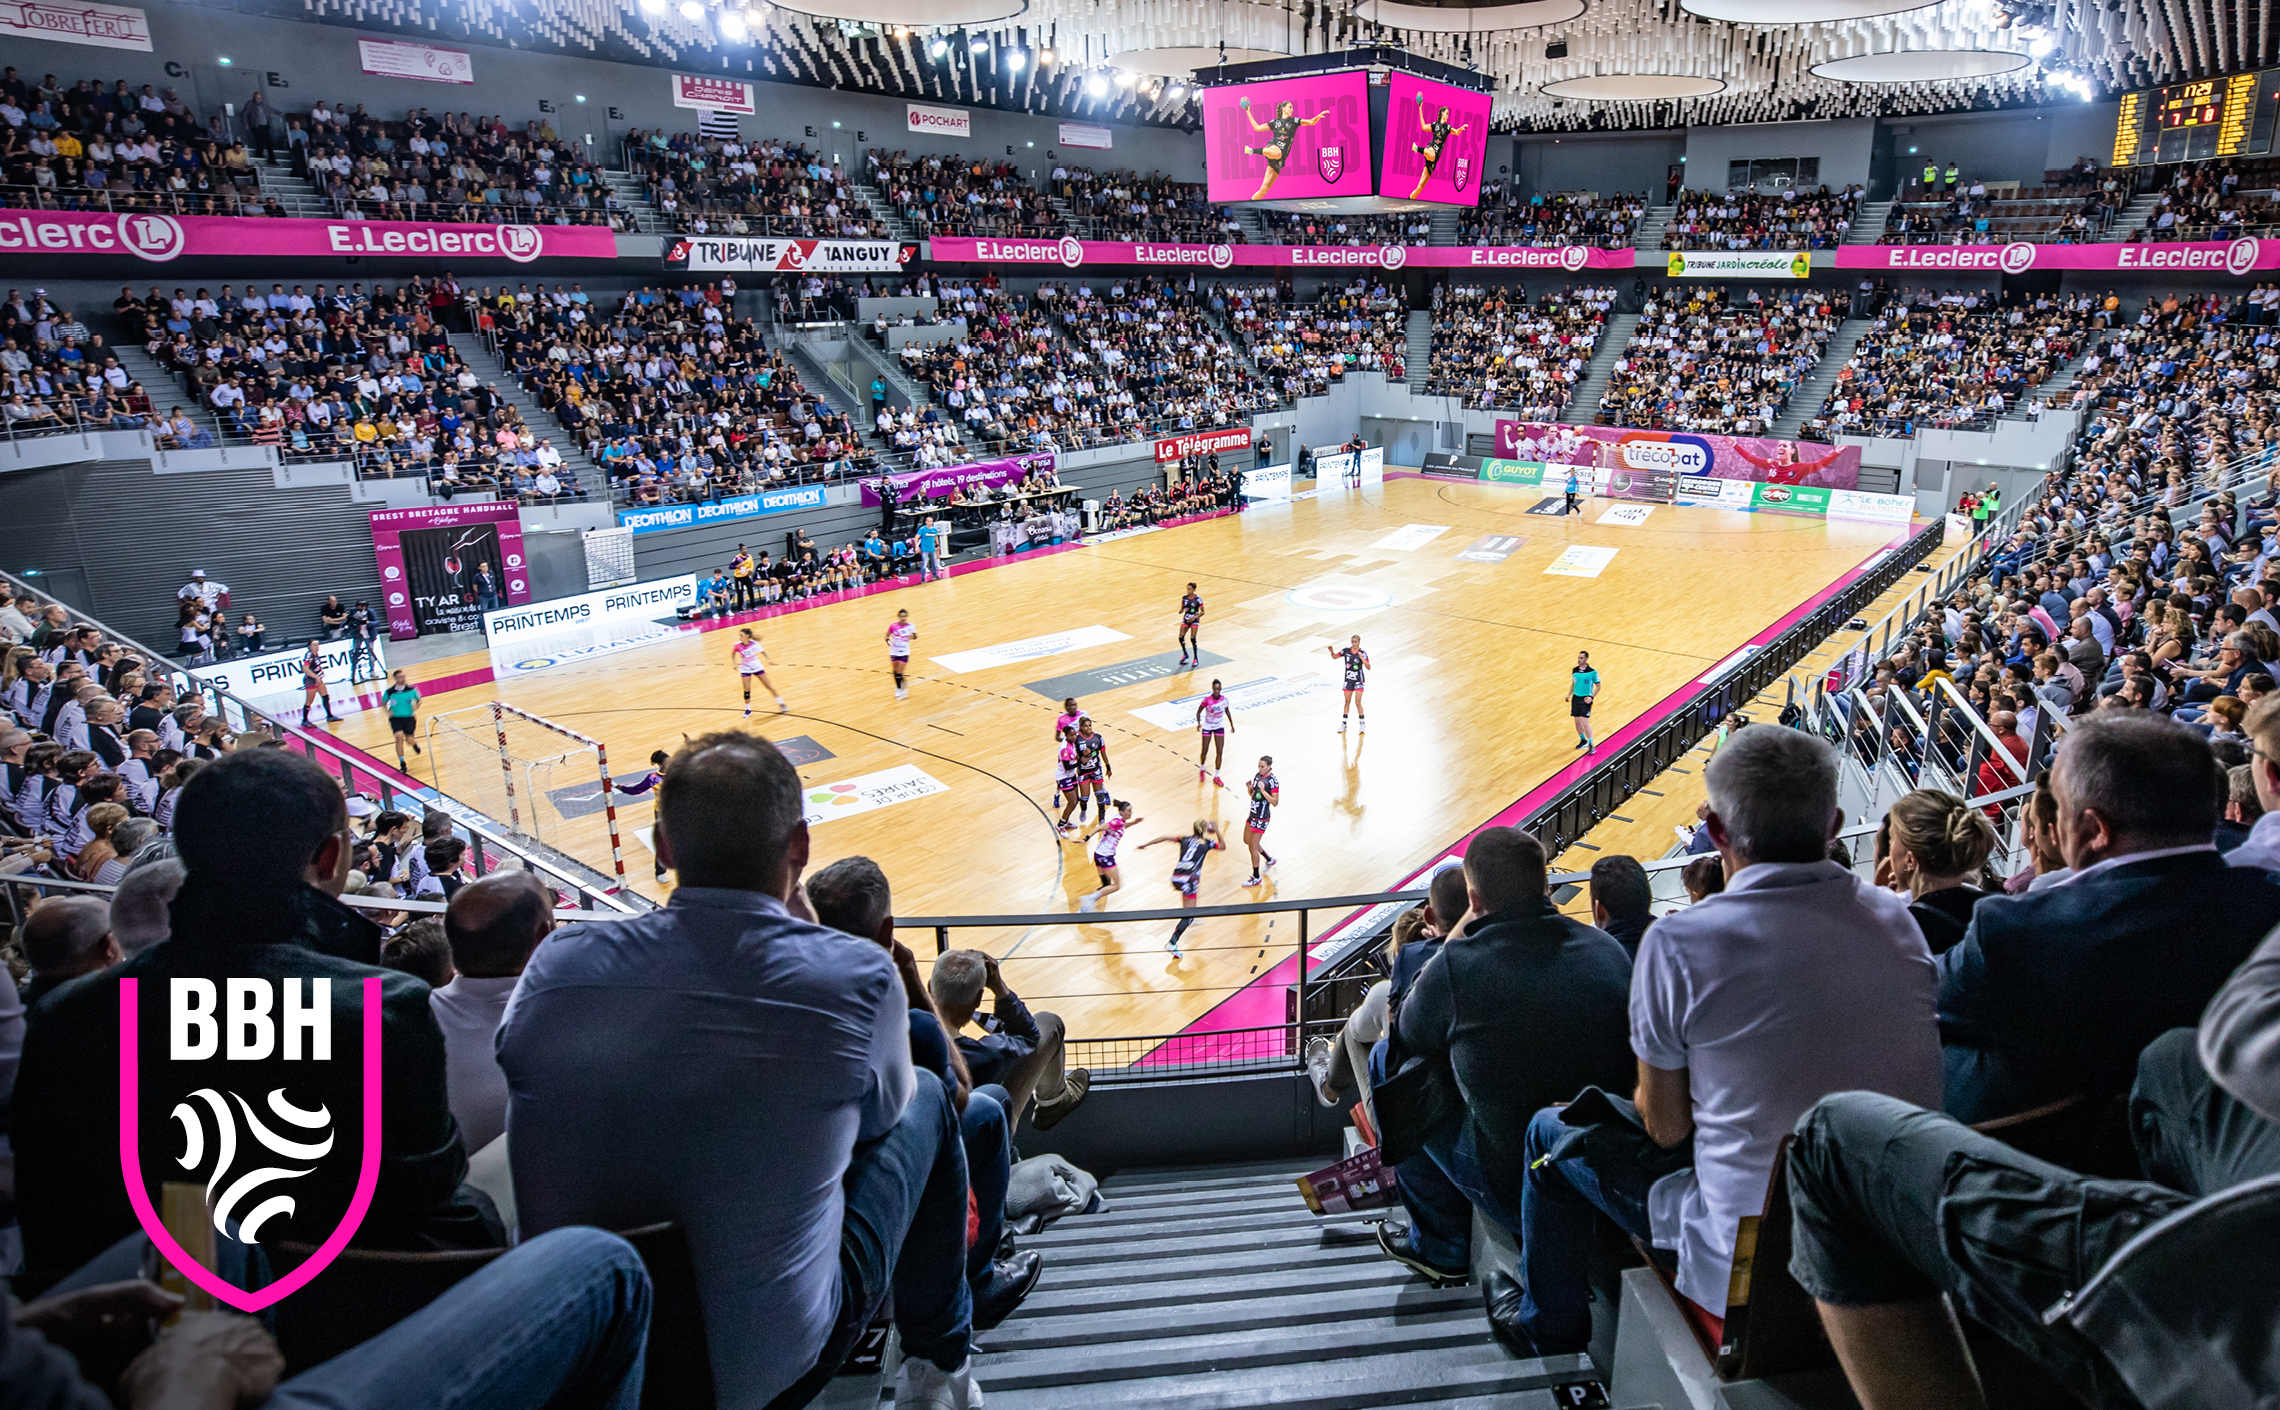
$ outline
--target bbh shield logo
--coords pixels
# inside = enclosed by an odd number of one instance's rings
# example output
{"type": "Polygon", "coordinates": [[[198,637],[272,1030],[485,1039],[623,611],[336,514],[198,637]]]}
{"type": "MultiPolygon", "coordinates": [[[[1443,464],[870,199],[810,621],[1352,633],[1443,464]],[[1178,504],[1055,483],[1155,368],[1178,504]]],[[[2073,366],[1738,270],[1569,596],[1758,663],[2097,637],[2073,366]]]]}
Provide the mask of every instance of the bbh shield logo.
{"type": "Polygon", "coordinates": [[[288,1182],[310,1174],[325,1162],[347,1159],[338,1131],[347,1114],[300,1106],[283,1087],[250,1095],[229,1089],[230,1059],[263,1061],[280,1046],[287,1061],[299,1058],[306,1038],[308,1064],[361,1060],[361,1150],[353,1193],[339,1222],[300,1266],[255,1292],[238,1288],[205,1267],[178,1242],[152,1204],[141,1151],[138,980],[120,979],[120,1155],[123,1180],[138,1222],[162,1255],[181,1275],[219,1301],[246,1313],[258,1312],[305,1286],[345,1250],[368,1212],[376,1189],[382,1146],[381,979],[371,976],[361,986],[361,1040],[338,1059],[332,1055],[330,980],[282,980],[283,1003],[273,1003],[270,980],[170,980],[168,1062],[211,1061],[217,1078],[189,1093],[169,1114],[182,1149],[159,1158],[192,1178],[202,1175],[212,1220],[252,1243],[272,1219],[294,1219],[299,1207],[288,1182]],[[304,983],[310,998],[306,1007],[297,1002],[304,983]]]}
{"type": "Polygon", "coordinates": [[[1343,173],[1343,144],[1321,146],[1318,150],[1318,170],[1325,183],[1336,184],[1343,173]]]}
{"type": "Polygon", "coordinates": [[[1454,189],[1460,193],[1465,190],[1469,179],[1471,160],[1470,156],[1460,156],[1455,160],[1451,178],[1454,189]]]}

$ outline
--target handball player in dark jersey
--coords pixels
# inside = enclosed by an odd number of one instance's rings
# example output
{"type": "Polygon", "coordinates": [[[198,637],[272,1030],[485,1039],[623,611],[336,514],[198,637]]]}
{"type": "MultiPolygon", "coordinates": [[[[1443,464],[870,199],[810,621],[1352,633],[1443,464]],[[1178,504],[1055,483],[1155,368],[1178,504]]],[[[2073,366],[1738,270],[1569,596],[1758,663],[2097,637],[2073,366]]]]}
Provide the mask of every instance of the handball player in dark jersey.
{"type": "Polygon", "coordinates": [[[1298,128],[1317,125],[1329,116],[1328,109],[1307,120],[1295,117],[1295,104],[1288,99],[1277,103],[1276,115],[1269,123],[1261,124],[1250,113],[1251,101],[1246,98],[1240,101],[1245,117],[1253,130],[1268,133],[1271,139],[1265,146],[1243,148],[1244,153],[1261,156],[1266,164],[1266,170],[1259,187],[1250,200],[1263,199],[1274,185],[1290,157],[1298,128]]]}

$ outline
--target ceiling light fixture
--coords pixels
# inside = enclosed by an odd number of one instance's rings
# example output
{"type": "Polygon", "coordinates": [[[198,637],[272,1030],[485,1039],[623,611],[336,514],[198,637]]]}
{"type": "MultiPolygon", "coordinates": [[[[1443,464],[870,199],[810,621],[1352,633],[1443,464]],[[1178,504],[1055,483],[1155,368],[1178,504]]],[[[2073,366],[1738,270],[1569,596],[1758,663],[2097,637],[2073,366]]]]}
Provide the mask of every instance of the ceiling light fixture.
{"type": "Polygon", "coordinates": [[[1026,65],[1026,57],[1021,50],[1009,51],[1004,60],[1004,67],[1010,72],[1018,72],[1026,65]]]}
{"type": "Polygon", "coordinates": [[[1118,87],[1129,88],[1134,86],[1137,80],[1136,75],[1128,71],[1118,72],[1115,81],[1118,87]]]}
{"type": "Polygon", "coordinates": [[[1096,99],[1105,95],[1107,91],[1107,84],[1100,74],[1095,74],[1086,81],[1085,90],[1088,95],[1096,99]]]}
{"type": "Polygon", "coordinates": [[[665,0],[639,0],[640,7],[643,12],[652,15],[661,15],[666,11],[667,7],[665,0]]]}
{"type": "Polygon", "coordinates": [[[949,46],[945,40],[937,37],[927,47],[927,51],[930,57],[941,59],[947,54],[949,46]]]}
{"type": "Polygon", "coordinates": [[[694,0],[683,0],[678,9],[683,18],[692,22],[701,22],[705,17],[705,8],[694,0]]]}
{"type": "Polygon", "coordinates": [[[718,28],[723,37],[734,42],[742,42],[748,35],[747,25],[743,17],[736,13],[724,11],[718,20],[718,28]]]}
{"type": "Polygon", "coordinates": [[[976,38],[969,43],[970,52],[976,55],[980,55],[987,52],[990,46],[987,40],[980,38],[976,38]]]}

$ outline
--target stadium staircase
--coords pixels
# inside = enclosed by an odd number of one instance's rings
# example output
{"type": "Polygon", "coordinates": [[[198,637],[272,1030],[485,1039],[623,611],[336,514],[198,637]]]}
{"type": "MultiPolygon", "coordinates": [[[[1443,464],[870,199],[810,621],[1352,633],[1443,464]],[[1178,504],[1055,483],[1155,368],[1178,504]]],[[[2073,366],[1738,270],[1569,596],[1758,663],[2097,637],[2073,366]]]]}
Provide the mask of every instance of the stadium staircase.
{"type": "Polygon", "coordinates": [[[598,173],[608,191],[615,196],[634,233],[660,235],[676,234],[674,223],[654,203],[641,179],[631,171],[603,168],[598,173]]]}
{"type": "Polygon", "coordinates": [[[1842,243],[1846,245],[1864,245],[1877,243],[1885,228],[1895,202],[1891,200],[1866,202],[1859,208],[1859,216],[1850,226],[1842,243]]]}
{"type": "Polygon", "coordinates": [[[1516,1359],[1491,1337],[1477,1285],[1435,1290],[1376,1248],[1372,1226],[1385,1210],[1316,1217],[1307,1210],[1293,1182],[1309,1166],[1287,1162],[1124,1173],[1102,1183],[1105,1212],[1068,1218],[1018,1243],[1045,1254],[1045,1279],[1011,1320],[981,1337],[977,1367],[992,1410],[1125,1410],[1234,1410],[1238,1407],[1345,1410],[1396,1404],[1452,1410],[1547,1410],[1565,1404],[1553,1387],[1597,1379],[1586,1358],[1516,1359]]]}
{"type": "Polygon", "coordinates": [[[1651,206],[1641,220],[1632,247],[1640,251],[1659,254],[1662,248],[1661,243],[1664,231],[1675,213],[1675,203],[1657,206],[1651,206]]]}
{"type": "Polygon", "coordinates": [[[1810,375],[1793,391],[1781,416],[1774,423],[1769,434],[1778,439],[1795,439],[1805,421],[1814,416],[1838,381],[1839,375],[1862,339],[1875,324],[1871,319],[1845,318],[1828,340],[1822,356],[1810,375]]]}
{"type": "Polygon", "coordinates": [[[289,218],[331,219],[335,217],[334,204],[321,194],[309,178],[294,173],[290,160],[274,156],[267,159],[256,157],[250,158],[257,170],[261,192],[264,197],[275,196],[289,218]]]}
{"type": "Polygon", "coordinates": [[[187,392],[173,373],[150,357],[141,343],[123,339],[106,347],[130,378],[141,385],[150,399],[154,416],[164,416],[173,405],[183,405],[201,420],[205,420],[211,406],[189,407],[187,392]]]}
{"type": "Polygon", "coordinates": [[[2153,191],[2136,196],[2114,221],[2099,237],[2100,243],[2114,243],[2127,241],[2130,236],[2144,227],[2157,207],[2161,192],[2153,191]]]}
{"type": "Polygon", "coordinates": [[[851,183],[877,220],[881,222],[893,238],[899,241],[910,241],[918,238],[913,224],[892,207],[874,185],[868,182],[859,181],[851,183]]]}
{"type": "Polygon", "coordinates": [[[472,333],[446,332],[446,338],[465,364],[487,383],[492,383],[538,437],[550,441],[563,458],[563,468],[576,475],[578,486],[592,499],[609,499],[607,475],[587,455],[567,429],[506,374],[500,362],[480,337],[472,333]]]}
{"type": "Polygon", "coordinates": [[[1574,425],[1596,425],[1601,399],[1616,363],[1620,358],[1638,324],[1640,315],[1636,313],[1614,313],[1609,316],[1593,355],[1560,417],[1561,422],[1574,425]]]}
{"type": "Polygon", "coordinates": [[[1095,227],[1089,217],[1080,217],[1066,199],[1058,196],[1047,195],[1048,204],[1060,219],[1063,225],[1080,239],[1096,239],[1095,227]]]}
{"type": "Polygon", "coordinates": [[[1432,368],[1432,348],[1433,314],[1429,308],[1413,308],[1408,314],[1406,327],[1407,345],[1404,369],[1407,383],[1414,392],[1422,393],[1429,381],[1432,368]]]}
{"type": "Polygon", "coordinates": [[[1257,244],[1268,243],[1265,229],[1256,206],[1238,205],[1231,208],[1243,234],[1245,243],[1257,244]]]}
{"type": "Polygon", "coordinates": [[[1458,211],[1453,207],[1435,206],[1430,213],[1431,230],[1428,243],[1434,246],[1454,246],[1460,243],[1458,211]]]}

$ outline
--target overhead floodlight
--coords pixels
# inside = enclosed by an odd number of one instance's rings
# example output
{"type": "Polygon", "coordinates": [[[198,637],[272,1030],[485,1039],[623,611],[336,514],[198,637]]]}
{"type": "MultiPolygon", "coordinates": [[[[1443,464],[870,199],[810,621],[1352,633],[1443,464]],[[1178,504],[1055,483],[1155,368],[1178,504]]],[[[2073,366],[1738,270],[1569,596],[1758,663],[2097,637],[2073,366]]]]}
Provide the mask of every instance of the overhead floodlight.
{"type": "Polygon", "coordinates": [[[1043,47],[1038,51],[1037,58],[1040,65],[1051,64],[1054,60],[1054,50],[1049,47],[1043,47]]]}
{"type": "Polygon", "coordinates": [[[2028,52],[2031,57],[2038,58],[2046,56],[2056,49],[2055,42],[2046,36],[2034,40],[2029,46],[2028,52]]]}
{"type": "Polygon", "coordinates": [[[1184,84],[1175,82],[1171,85],[1168,96],[1174,100],[1182,99],[1187,92],[1184,84]]]}
{"type": "Polygon", "coordinates": [[[969,47],[971,54],[980,55],[986,53],[990,46],[986,39],[976,38],[970,42],[969,47]]]}
{"type": "Polygon", "coordinates": [[[1134,86],[1137,80],[1137,76],[1129,71],[1120,71],[1115,80],[1117,86],[1124,88],[1130,88],[1134,86]]]}
{"type": "Polygon", "coordinates": [[[639,0],[640,7],[643,12],[653,15],[661,15],[667,10],[666,0],[639,0]]]}
{"type": "Polygon", "coordinates": [[[941,59],[946,55],[949,46],[945,40],[937,37],[928,45],[927,50],[930,57],[941,59]]]}
{"type": "Polygon", "coordinates": [[[1086,81],[1085,90],[1088,95],[1095,98],[1103,97],[1107,90],[1107,83],[1100,75],[1095,74],[1086,81]]]}
{"type": "Polygon", "coordinates": [[[705,7],[693,0],[684,0],[678,7],[680,15],[685,19],[692,22],[701,22],[705,16],[705,7]]]}
{"type": "Polygon", "coordinates": [[[744,18],[739,14],[724,11],[718,22],[718,27],[722,36],[730,41],[741,42],[747,37],[748,31],[744,18]]]}
{"type": "Polygon", "coordinates": [[[1010,72],[1018,72],[1026,65],[1026,56],[1019,49],[1008,52],[1004,60],[1004,67],[1010,72]]]}

